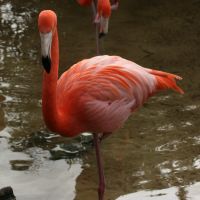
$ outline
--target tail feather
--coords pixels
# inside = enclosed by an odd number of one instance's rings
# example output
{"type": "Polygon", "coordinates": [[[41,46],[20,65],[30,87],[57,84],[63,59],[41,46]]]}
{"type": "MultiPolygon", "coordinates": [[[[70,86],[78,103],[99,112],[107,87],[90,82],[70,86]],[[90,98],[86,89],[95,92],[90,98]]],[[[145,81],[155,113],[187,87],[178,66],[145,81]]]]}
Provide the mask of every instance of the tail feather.
{"type": "Polygon", "coordinates": [[[176,91],[181,94],[184,94],[184,91],[176,84],[176,80],[181,80],[183,79],[179,76],[165,72],[160,71],[156,70],[151,70],[151,72],[150,73],[154,75],[156,77],[157,83],[157,88],[158,90],[169,89],[174,89],[172,90],[176,91]]]}

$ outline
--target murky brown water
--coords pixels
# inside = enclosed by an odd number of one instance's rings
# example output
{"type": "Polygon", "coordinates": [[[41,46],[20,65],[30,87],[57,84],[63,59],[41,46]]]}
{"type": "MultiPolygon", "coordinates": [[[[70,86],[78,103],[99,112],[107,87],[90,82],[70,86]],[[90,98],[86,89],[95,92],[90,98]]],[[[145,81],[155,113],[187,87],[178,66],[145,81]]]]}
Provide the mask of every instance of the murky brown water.
{"type": "MultiPolygon", "coordinates": [[[[147,189],[152,190],[167,188],[177,186],[177,199],[182,200],[200,198],[200,191],[197,197],[188,195],[187,186],[200,181],[200,83],[199,69],[200,65],[199,53],[200,49],[200,0],[195,0],[159,0],[122,0],[119,10],[113,13],[110,23],[110,33],[101,43],[103,53],[120,55],[146,67],[160,69],[181,75],[185,79],[180,83],[186,92],[184,96],[168,91],[154,97],[138,112],[133,115],[122,129],[102,143],[102,152],[105,166],[106,186],[106,200],[113,200],[121,195],[147,189]]],[[[28,190],[30,180],[25,176],[37,173],[48,180],[50,173],[51,181],[57,183],[51,188],[43,187],[44,181],[41,177],[34,181],[41,186],[35,189],[36,194],[44,190],[43,199],[49,199],[49,191],[60,197],[59,199],[92,200],[96,199],[97,193],[96,189],[98,184],[96,168],[96,161],[93,149],[83,145],[83,140],[79,138],[75,139],[64,139],[53,135],[46,130],[42,121],[40,100],[41,96],[42,67],[40,65],[40,42],[37,27],[37,17],[40,10],[45,9],[54,9],[58,15],[60,44],[60,72],[62,72],[69,66],[81,59],[95,55],[94,28],[91,24],[91,14],[90,9],[80,7],[72,0],[61,1],[37,0],[27,1],[14,0],[16,1],[0,0],[0,129],[4,130],[0,136],[0,188],[9,183],[16,190],[17,194],[24,190],[28,190]],[[25,168],[24,175],[20,170],[24,171],[19,164],[13,167],[13,161],[4,166],[5,158],[8,154],[8,160],[31,159],[30,169],[25,168]],[[55,148],[65,147],[69,150],[68,154],[53,155],[55,148]],[[68,196],[60,196],[56,186],[60,186],[64,189],[74,192],[68,196]],[[75,175],[60,179],[65,170],[65,163],[68,171],[75,175]],[[52,161],[52,154],[54,159],[66,157],[66,160],[52,161]],[[21,151],[29,156],[21,159],[21,151]],[[44,155],[40,160],[37,155],[44,155]],[[6,132],[12,136],[7,138],[6,132]],[[17,171],[17,179],[13,171],[17,171]],[[69,182],[64,186],[66,178],[69,182]],[[56,170],[51,173],[54,165],[56,170]],[[69,187],[70,182],[75,186],[69,187]],[[5,144],[9,140],[9,146],[5,144]],[[41,168],[40,162],[44,163],[41,168]],[[8,178],[12,182],[7,182],[8,178]]],[[[39,199],[34,194],[30,199],[39,199]]]]}

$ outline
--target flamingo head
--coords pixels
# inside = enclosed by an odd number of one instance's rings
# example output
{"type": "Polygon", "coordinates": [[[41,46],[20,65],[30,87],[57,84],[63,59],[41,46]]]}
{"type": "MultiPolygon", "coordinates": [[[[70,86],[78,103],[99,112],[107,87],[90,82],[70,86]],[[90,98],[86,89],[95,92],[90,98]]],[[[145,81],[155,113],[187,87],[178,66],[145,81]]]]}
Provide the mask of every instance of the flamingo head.
{"type": "Polygon", "coordinates": [[[51,49],[52,39],[56,29],[57,23],[57,19],[56,15],[53,11],[49,10],[45,10],[40,12],[38,20],[38,26],[40,34],[41,42],[41,46],[42,62],[43,66],[47,73],[50,73],[51,65],[51,49]]]}
{"type": "Polygon", "coordinates": [[[99,38],[100,38],[107,34],[108,32],[109,16],[110,18],[111,12],[111,7],[110,0],[99,0],[98,2],[97,9],[98,15],[97,13],[97,18],[99,18],[100,29],[99,30],[99,38]]]}

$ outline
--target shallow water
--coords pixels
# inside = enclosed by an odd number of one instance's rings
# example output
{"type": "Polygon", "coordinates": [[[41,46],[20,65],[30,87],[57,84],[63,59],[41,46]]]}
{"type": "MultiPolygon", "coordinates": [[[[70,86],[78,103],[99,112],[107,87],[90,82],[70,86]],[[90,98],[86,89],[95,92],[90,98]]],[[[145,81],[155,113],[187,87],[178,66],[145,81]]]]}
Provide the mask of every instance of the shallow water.
{"type": "MultiPolygon", "coordinates": [[[[200,135],[199,131],[200,117],[199,53],[200,49],[200,15],[199,11],[200,1],[196,0],[186,1],[171,0],[165,1],[149,0],[139,0],[133,1],[125,0],[121,2],[119,10],[113,13],[111,18],[109,35],[101,43],[103,54],[115,54],[134,61],[143,66],[163,70],[181,75],[184,79],[179,84],[186,91],[186,95],[180,95],[170,91],[163,92],[153,97],[136,113],[130,118],[122,129],[103,142],[102,147],[106,180],[106,187],[105,200],[120,199],[132,199],[165,200],[177,199],[182,200],[189,199],[196,200],[200,198],[200,135]]],[[[86,135],[74,139],[60,137],[46,130],[42,120],[41,111],[41,94],[42,68],[40,62],[40,44],[37,26],[37,16],[41,9],[54,9],[58,15],[60,43],[60,74],[69,66],[83,58],[90,57],[95,54],[95,41],[90,9],[80,7],[73,1],[43,1],[33,0],[28,2],[0,0],[0,124],[0,188],[8,185],[12,186],[18,200],[29,199],[58,199],[93,200],[98,198],[96,189],[98,184],[94,151],[89,142],[90,138],[86,135]]]]}

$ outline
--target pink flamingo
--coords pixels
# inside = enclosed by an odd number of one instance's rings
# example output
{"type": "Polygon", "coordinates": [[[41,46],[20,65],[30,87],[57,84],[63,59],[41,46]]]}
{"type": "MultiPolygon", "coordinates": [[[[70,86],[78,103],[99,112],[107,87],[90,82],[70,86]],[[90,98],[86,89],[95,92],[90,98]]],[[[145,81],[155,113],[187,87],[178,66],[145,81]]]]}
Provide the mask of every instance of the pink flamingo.
{"type": "Polygon", "coordinates": [[[63,73],[58,80],[59,54],[59,50],[57,24],[57,16],[52,10],[44,10],[39,15],[38,24],[41,40],[42,63],[44,68],[43,77],[42,108],[44,121],[49,129],[63,136],[70,137],[76,136],[85,131],[93,133],[98,166],[99,182],[99,200],[103,200],[105,184],[102,162],[100,156],[99,137],[100,133],[105,136],[113,132],[122,126],[129,116],[147,100],[151,96],[161,90],[172,89],[182,94],[184,93],[182,89],[176,85],[176,81],[182,78],[173,74],[142,67],[133,62],[117,56],[111,56],[105,55],[93,57],[89,59],[85,59],[75,64],[68,70],[63,73]]]}
{"type": "Polygon", "coordinates": [[[93,13],[94,21],[94,22],[96,25],[96,51],[98,56],[100,52],[99,47],[99,38],[101,38],[107,34],[108,33],[108,29],[109,19],[111,15],[111,10],[115,10],[117,9],[119,4],[119,0],[111,0],[111,3],[110,0],[77,0],[78,3],[82,6],[87,6],[91,5],[93,13]]]}

